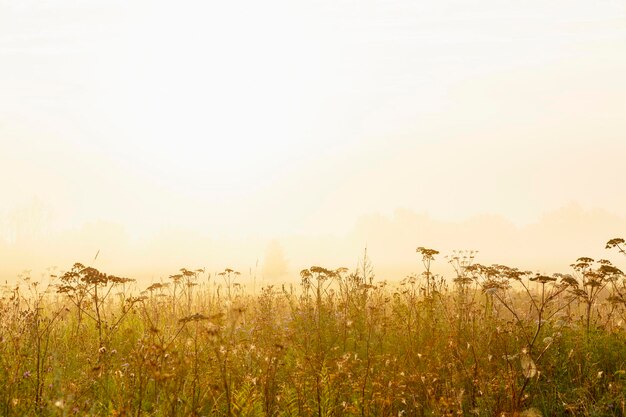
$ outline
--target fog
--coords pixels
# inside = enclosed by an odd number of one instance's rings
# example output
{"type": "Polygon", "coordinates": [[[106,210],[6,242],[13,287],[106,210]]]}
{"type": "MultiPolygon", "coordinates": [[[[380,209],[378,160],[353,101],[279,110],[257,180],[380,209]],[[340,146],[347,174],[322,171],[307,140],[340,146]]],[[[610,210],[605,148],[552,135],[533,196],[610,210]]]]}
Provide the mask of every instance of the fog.
{"type": "Polygon", "coordinates": [[[39,274],[52,265],[64,270],[77,260],[109,272],[149,281],[164,278],[183,267],[217,271],[229,267],[268,282],[297,278],[297,271],[313,264],[354,268],[366,247],[379,277],[396,279],[420,270],[415,248],[422,245],[448,253],[455,249],[479,249],[478,261],[507,263],[534,270],[562,270],[579,256],[606,257],[604,241],[625,234],[626,201],[622,164],[626,151],[626,9],[618,2],[571,1],[507,3],[487,0],[472,6],[456,1],[282,1],[207,2],[191,0],[176,8],[169,1],[0,1],[0,274],[8,281],[25,268],[39,274]]]}
{"type": "Polygon", "coordinates": [[[372,214],[359,218],[347,234],[290,235],[275,237],[249,236],[238,239],[218,238],[198,230],[166,229],[142,239],[131,238],[122,225],[104,222],[89,223],[76,230],[51,231],[45,227],[44,219],[35,214],[42,207],[35,206],[21,216],[3,220],[4,229],[12,238],[0,244],[0,278],[13,282],[16,277],[28,269],[33,278],[66,270],[75,262],[91,265],[105,272],[138,279],[140,287],[164,279],[184,268],[193,269],[206,268],[207,273],[216,273],[230,267],[242,273],[241,281],[249,287],[298,282],[300,270],[315,265],[331,268],[346,267],[355,271],[366,250],[378,280],[397,281],[411,274],[423,272],[420,256],[414,251],[419,245],[440,250],[433,271],[452,278],[453,270],[444,257],[458,250],[477,250],[476,262],[487,264],[499,263],[541,273],[570,272],[569,265],[582,256],[612,260],[619,266],[625,262],[618,254],[604,249],[604,244],[613,237],[626,236],[626,219],[599,209],[586,209],[574,204],[546,214],[533,223],[519,227],[501,216],[493,215],[474,216],[463,221],[445,221],[425,213],[417,213],[407,209],[398,209],[392,215],[372,214]],[[25,227],[28,216],[33,220],[25,227]]]}

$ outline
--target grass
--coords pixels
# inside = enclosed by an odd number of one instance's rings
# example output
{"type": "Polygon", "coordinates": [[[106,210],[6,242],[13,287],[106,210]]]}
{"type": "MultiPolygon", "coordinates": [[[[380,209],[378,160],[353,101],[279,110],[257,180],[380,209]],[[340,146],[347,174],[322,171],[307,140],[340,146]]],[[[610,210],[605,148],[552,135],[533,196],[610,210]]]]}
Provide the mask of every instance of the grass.
{"type": "MultiPolygon", "coordinates": [[[[474,263],[474,252],[457,252],[448,258],[453,275],[445,279],[430,272],[430,264],[437,261],[438,251],[420,247],[425,273],[408,277],[395,286],[376,280],[366,254],[358,271],[312,267],[302,271],[300,286],[267,286],[257,296],[246,292],[236,271],[228,269],[214,277],[202,270],[184,270],[138,293],[127,279],[108,275],[77,263],[45,289],[26,277],[2,296],[0,307],[0,416],[302,416],[469,416],[622,416],[626,414],[626,286],[622,272],[606,261],[580,257],[573,265],[572,274],[539,275],[500,265],[487,266],[474,263]]],[[[623,252],[624,240],[612,239],[606,248],[623,252]]]]}

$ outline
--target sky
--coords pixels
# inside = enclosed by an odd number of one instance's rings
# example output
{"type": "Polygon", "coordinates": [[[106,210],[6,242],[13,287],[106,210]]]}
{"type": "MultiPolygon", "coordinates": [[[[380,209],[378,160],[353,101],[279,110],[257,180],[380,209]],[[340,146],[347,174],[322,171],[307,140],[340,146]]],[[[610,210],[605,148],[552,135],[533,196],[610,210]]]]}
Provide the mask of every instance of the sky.
{"type": "MultiPolygon", "coordinates": [[[[0,251],[6,276],[33,265],[88,258],[101,249],[103,266],[140,272],[167,257],[171,262],[212,263],[217,267],[242,255],[242,268],[256,266],[279,245],[295,270],[326,251],[353,260],[365,245],[378,248],[379,263],[390,267],[403,263],[387,249],[403,241],[407,262],[416,265],[414,248],[428,239],[445,247],[454,247],[455,232],[478,221],[485,232],[473,231],[478,243],[500,254],[503,236],[511,244],[512,262],[535,261],[536,268],[548,267],[548,260],[531,254],[529,235],[540,241],[562,237],[570,259],[589,242],[581,235],[577,241],[553,224],[555,215],[602,226],[591,230],[615,229],[615,235],[625,235],[626,199],[623,164],[626,153],[626,5],[620,1],[534,1],[280,0],[227,2],[139,0],[0,0],[0,251]],[[405,238],[400,224],[412,216],[429,219],[405,238]],[[438,233],[427,234],[425,224],[439,224],[438,233]],[[127,246],[132,245],[135,260],[129,260],[127,246]]],[[[321,255],[320,261],[339,262],[334,256],[321,255]]],[[[603,248],[600,235],[592,247],[603,248]]]]}

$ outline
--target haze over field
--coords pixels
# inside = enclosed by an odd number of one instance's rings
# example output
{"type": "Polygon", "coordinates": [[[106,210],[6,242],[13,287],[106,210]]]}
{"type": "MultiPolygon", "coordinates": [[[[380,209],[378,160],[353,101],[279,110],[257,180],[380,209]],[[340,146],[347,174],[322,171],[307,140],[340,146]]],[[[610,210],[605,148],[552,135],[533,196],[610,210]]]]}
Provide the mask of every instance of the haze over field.
{"type": "Polygon", "coordinates": [[[611,258],[602,248],[607,239],[626,235],[626,195],[623,191],[626,143],[626,5],[617,1],[460,2],[456,1],[296,1],[186,2],[89,0],[0,1],[0,278],[11,279],[22,269],[67,268],[75,261],[89,263],[99,249],[98,267],[108,272],[155,280],[182,267],[234,268],[268,279],[286,279],[312,264],[353,267],[366,244],[379,277],[398,278],[421,269],[414,247],[429,246],[448,254],[453,249],[479,249],[481,262],[499,262],[549,272],[564,269],[580,255],[611,258]]]}

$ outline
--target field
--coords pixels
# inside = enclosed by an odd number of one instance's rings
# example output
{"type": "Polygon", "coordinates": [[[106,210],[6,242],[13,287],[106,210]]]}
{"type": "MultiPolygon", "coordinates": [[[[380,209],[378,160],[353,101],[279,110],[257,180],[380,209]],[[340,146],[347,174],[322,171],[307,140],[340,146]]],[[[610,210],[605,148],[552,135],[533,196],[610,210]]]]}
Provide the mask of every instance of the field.
{"type": "MultiPolygon", "coordinates": [[[[626,282],[621,271],[607,261],[580,257],[567,273],[544,276],[501,265],[484,266],[475,262],[473,252],[458,252],[444,259],[436,250],[421,247],[416,249],[425,269],[395,286],[378,280],[365,253],[357,271],[311,267],[302,271],[300,285],[271,285],[255,293],[246,289],[242,277],[232,269],[213,276],[202,270],[184,270],[140,292],[129,279],[109,275],[79,263],[44,285],[24,276],[17,285],[6,289],[0,304],[0,415],[7,416],[307,416],[442,416],[465,415],[488,416],[626,416],[626,282]],[[431,273],[432,262],[450,262],[452,275],[445,278],[431,273]]],[[[606,249],[624,253],[624,239],[611,239],[606,249]]]]}

